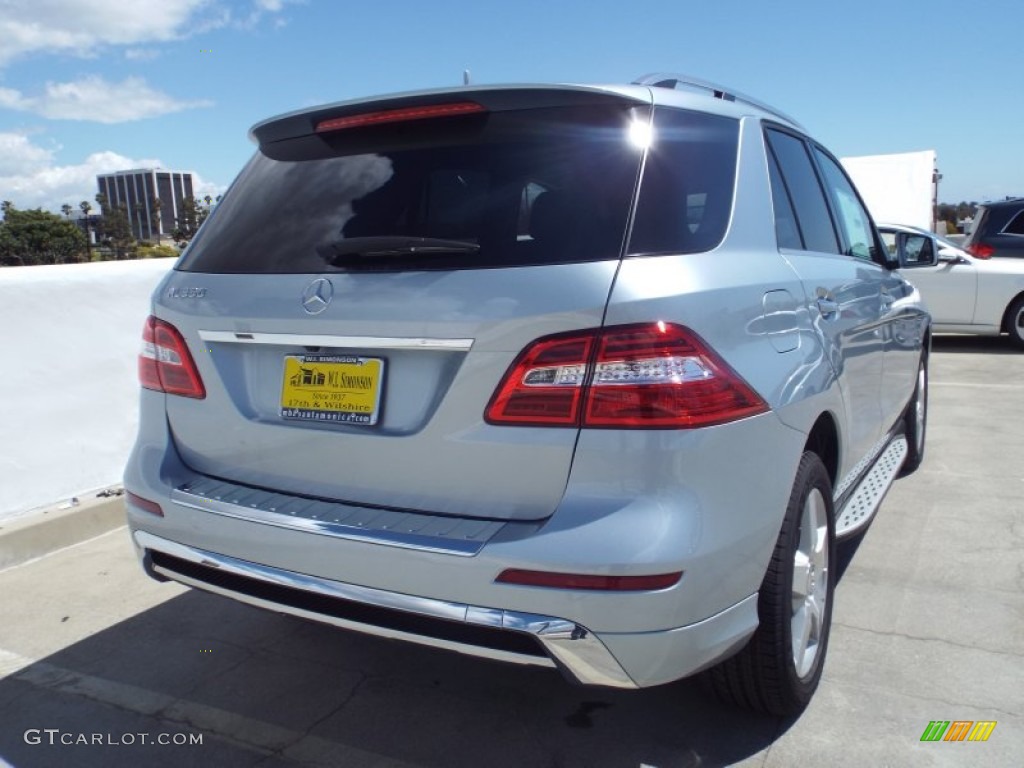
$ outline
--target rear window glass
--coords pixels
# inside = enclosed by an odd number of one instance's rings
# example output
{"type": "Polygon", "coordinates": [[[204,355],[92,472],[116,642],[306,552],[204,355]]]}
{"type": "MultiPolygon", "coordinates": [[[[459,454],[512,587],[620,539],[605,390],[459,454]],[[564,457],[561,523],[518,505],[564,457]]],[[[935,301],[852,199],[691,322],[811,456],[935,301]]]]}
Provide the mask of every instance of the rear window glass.
{"type": "Polygon", "coordinates": [[[1007,234],[1024,235],[1024,209],[1016,214],[1004,228],[1003,232],[1007,234]]]}
{"type": "Polygon", "coordinates": [[[659,253],[694,253],[714,249],[723,239],[731,214],[736,168],[739,124],[736,119],[661,107],[655,113],[653,136],[644,172],[629,249],[630,254],[659,253]]]}
{"type": "MultiPolygon", "coordinates": [[[[649,109],[624,103],[502,111],[314,135],[269,146],[256,154],[198,234],[178,267],[186,271],[229,273],[297,273],[485,268],[617,259],[621,254],[644,149],[633,124],[649,122],[649,109]]],[[[738,128],[735,120],[675,110],[659,110],[633,233],[634,252],[690,252],[713,247],[721,238],[730,210],[738,128]]]]}

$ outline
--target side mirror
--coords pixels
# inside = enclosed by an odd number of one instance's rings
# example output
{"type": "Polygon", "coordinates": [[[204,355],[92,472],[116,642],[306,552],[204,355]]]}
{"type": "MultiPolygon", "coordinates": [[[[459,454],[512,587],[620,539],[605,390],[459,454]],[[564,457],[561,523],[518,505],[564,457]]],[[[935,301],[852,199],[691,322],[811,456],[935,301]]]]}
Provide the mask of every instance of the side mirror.
{"type": "Polygon", "coordinates": [[[938,257],[936,253],[936,242],[931,238],[922,234],[908,234],[902,237],[902,247],[900,253],[901,267],[906,268],[933,266],[938,263],[938,257]]]}

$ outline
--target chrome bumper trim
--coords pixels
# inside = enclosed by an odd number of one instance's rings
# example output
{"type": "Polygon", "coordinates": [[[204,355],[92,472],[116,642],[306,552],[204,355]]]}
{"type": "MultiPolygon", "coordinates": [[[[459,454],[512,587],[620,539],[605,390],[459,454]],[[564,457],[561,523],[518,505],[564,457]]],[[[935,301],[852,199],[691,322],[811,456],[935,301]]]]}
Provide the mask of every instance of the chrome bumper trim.
{"type": "Polygon", "coordinates": [[[133,533],[135,543],[142,551],[153,550],[193,563],[262,582],[326,596],[427,617],[530,634],[539,641],[550,657],[534,656],[429,637],[325,615],[237,592],[156,566],[154,570],[167,578],[260,607],[307,618],[366,633],[457,651],[474,656],[524,664],[559,668],[572,680],[581,684],[625,688],[638,688],[601,641],[585,627],[559,618],[477,606],[409,595],[344,583],[249,562],[176,543],[143,531],[133,533]]]}
{"type": "Polygon", "coordinates": [[[338,349],[367,349],[449,351],[464,352],[471,349],[474,340],[466,338],[430,338],[347,336],[331,335],[273,333],[252,333],[248,332],[200,330],[199,335],[203,341],[288,346],[305,346],[326,347],[338,349]]]}

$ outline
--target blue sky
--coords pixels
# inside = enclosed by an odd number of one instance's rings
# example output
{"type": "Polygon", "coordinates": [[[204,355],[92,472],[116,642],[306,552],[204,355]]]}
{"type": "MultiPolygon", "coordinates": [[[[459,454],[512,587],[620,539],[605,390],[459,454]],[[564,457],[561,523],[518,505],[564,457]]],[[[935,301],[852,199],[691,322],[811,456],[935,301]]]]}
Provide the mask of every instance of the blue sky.
{"type": "Polygon", "coordinates": [[[790,113],[839,157],[935,149],[943,176],[939,199],[952,202],[1024,195],[1024,89],[1020,80],[1024,6],[1017,0],[972,3],[862,0],[843,4],[804,0],[694,2],[685,0],[583,1],[387,0],[0,0],[0,196],[23,208],[40,206],[54,210],[95,196],[95,173],[154,165],[196,173],[201,194],[222,192],[253,151],[246,131],[262,118],[311,105],[382,93],[460,84],[463,69],[471,69],[473,82],[626,82],[651,71],[683,72],[731,86],[790,113]]]}

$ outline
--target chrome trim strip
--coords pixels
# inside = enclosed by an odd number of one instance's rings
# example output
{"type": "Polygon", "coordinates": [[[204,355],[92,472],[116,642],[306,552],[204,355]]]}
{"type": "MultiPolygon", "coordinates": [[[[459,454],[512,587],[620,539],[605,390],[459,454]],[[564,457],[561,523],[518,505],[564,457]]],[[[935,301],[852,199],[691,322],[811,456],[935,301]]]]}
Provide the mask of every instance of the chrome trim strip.
{"type": "Polygon", "coordinates": [[[536,657],[413,634],[324,615],[250,596],[181,575],[170,569],[153,567],[162,575],[185,584],[265,608],[375,635],[394,638],[461,652],[469,655],[532,665],[557,667],[580,684],[627,688],[638,687],[594,634],[581,625],[558,618],[476,606],[404,594],[344,583],[249,562],[176,543],[143,531],[135,531],[134,543],[143,550],[155,550],[181,559],[252,579],[336,598],[403,611],[427,617],[522,632],[536,636],[552,658],[536,657]]]}
{"type": "Polygon", "coordinates": [[[280,495],[222,482],[228,490],[222,493],[207,493],[192,490],[188,484],[171,490],[171,501],[187,508],[267,525],[368,543],[452,555],[470,557],[479,553],[491,538],[504,527],[506,523],[487,520],[470,520],[353,506],[340,503],[280,495]],[[264,502],[268,499],[274,502],[277,507],[264,502]]]}
{"type": "Polygon", "coordinates": [[[305,346],[352,349],[424,350],[445,351],[469,351],[474,343],[474,339],[460,338],[433,338],[350,336],[305,334],[267,333],[201,330],[197,332],[203,341],[288,346],[305,346]]]}

